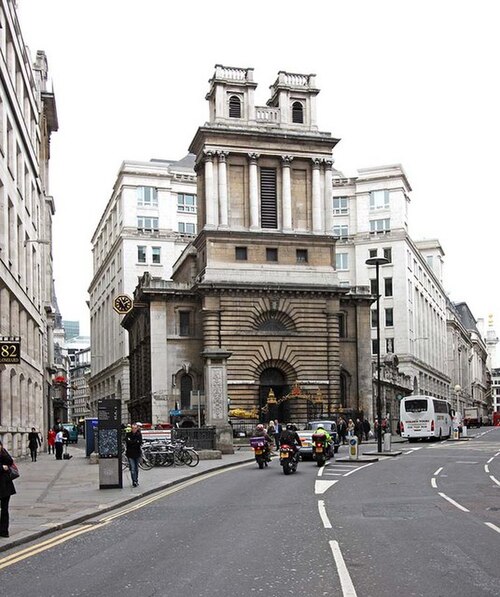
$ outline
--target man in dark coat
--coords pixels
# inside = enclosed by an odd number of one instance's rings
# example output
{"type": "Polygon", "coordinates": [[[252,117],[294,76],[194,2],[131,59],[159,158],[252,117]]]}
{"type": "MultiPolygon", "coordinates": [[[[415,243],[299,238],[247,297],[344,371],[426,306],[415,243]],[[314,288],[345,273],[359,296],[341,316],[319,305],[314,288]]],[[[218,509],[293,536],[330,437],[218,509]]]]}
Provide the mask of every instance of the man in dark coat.
{"type": "Polygon", "coordinates": [[[130,432],[126,433],[125,441],[126,445],[126,455],[128,459],[133,488],[138,486],[138,471],[139,461],[142,456],[142,450],[141,446],[143,442],[141,433],[138,424],[132,424],[130,432]]]}
{"type": "Polygon", "coordinates": [[[358,440],[358,444],[362,444],[363,432],[363,424],[359,418],[357,418],[354,427],[354,433],[356,436],[358,440]]]}
{"type": "Polygon", "coordinates": [[[36,462],[37,458],[37,453],[38,447],[41,447],[40,435],[33,426],[31,431],[28,435],[28,446],[30,451],[32,462],[36,462]]]}
{"type": "Polygon", "coordinates": [[[363,430],[365,438],[365,441],[368,441],[369,437],[369,433],[371,429],[371,426],[367,418],[366,417],[363,421],[363,430]]]}
{"type": "Polygon", "coordinates": [[[9,467],[13,465],[13,460],[9,453],[3,448],[3,444],[0,439],[0,537],[9,537],[9,506],[10,496],[16,493],[15,487],[10,475],[9,467]]]}

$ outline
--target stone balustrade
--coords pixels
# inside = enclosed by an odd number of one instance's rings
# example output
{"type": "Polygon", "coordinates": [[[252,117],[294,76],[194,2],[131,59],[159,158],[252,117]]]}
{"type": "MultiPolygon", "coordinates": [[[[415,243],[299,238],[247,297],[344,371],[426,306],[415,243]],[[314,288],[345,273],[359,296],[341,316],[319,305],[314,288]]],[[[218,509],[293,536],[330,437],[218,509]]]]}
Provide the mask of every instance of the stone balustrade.
{"type": "Polygon", "coordinates": [[[279,108],[267,107],[256,107],[255,111],[256,115],[256,121],[263,122],[276,123],[276,124],[280,123],[280,112],[279,108]]]}

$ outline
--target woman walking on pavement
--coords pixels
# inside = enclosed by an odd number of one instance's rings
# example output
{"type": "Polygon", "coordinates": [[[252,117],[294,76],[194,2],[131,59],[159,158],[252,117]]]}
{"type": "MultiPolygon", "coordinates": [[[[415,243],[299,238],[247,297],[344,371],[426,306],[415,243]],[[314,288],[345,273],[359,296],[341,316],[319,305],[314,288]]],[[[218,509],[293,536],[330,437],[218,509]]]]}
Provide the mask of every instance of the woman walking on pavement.
{"type": "Polygon", "coordinates": [[[31,431],[28,435],[28,446],[30,451],[32,462],[37,462],[37,453],[38,447],[41,447],[41,442],[39,434],[33,426],[31,431]]]}
{"type": "Polygon", "coordinates": [[[126,455],[128,459],[133,488],[138,486],[138,469],[139,461],[142,455],[142,451],[141,446],[143,441],[141,432],[140,432],[138,424],[133,424],[131,427],[131,431],[127,433],[125,438],[126,446],[126,455]]]}
{"type": "Polygon", "coordinates": [[[55,442],[56,434],[55,430],[52,428],[48,430],[47,436],[48,454],[53,453],[54,455],[55,451],[55,442]]]}
{"type": "Polygon", "coordinates": [[[4,449],[2,441],[0,439],[0,522],[0,537],[9,537],[9,505],[10,497],[16,493],[15,487],[10,474],[10,467],[13,463],[13,460],[9,453],[4,449]]]}

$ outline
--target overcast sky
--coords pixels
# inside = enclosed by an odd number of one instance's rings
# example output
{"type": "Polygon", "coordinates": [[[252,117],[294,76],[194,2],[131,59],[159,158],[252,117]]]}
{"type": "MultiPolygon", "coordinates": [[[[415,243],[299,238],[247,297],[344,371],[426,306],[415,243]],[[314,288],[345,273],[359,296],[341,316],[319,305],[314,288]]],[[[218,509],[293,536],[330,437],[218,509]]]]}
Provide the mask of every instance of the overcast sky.
{"type": "Polygon", "coordinates": [[[55,90],[60,130],[51,137],[51,192],[55,198],[54,247],[56,289],[63,319],[80,320],[82,333],[88,333],[87,291],[92,275],[90,240],[111,193],[122,160],[179,159],[184,156],[198,126],[208,120],[208,105],[204,98],[215,63],[255,68],[258,105],[264,105],[278,70],[317,74],[319,128],[342,139],[335,150],[335,166],[349,175],[359,168],[401,162],[413,187],[409,231],[414,239],[439,238],[445,252],[445,287],[454,301],[466,301],[477,318],[494,314],[496,330],[500,331],[498,256],[499,186],[495,178],[499,163],[499,1],[374,0],[282,1],[241,3],[227,0],[179,2],[156,0],[19,0],[19,16],[24,39],[33,56],[38,49],[45,49],[55,90]]]}

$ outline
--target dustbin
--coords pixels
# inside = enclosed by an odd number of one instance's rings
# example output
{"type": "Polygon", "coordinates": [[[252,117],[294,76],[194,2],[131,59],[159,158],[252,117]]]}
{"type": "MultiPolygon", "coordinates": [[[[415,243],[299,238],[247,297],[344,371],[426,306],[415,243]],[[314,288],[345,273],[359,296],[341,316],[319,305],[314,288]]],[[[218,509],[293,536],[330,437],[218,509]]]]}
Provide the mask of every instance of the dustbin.
{"type": "Polygon", "coordinates": [[[391,439],[392,437],[390,432],[385,432],[383,435],[383,451],[386,452],[390,452],[391,450],[391,439]]]}

